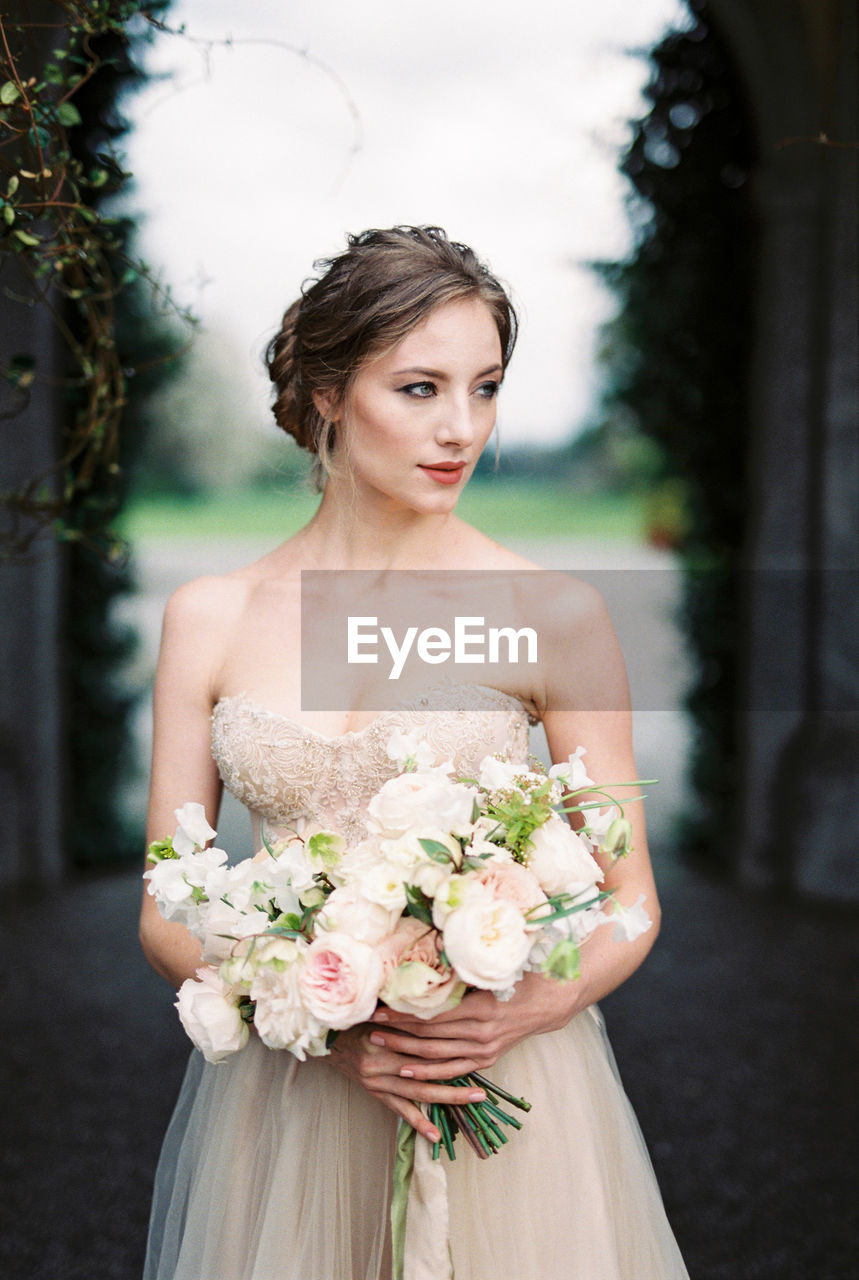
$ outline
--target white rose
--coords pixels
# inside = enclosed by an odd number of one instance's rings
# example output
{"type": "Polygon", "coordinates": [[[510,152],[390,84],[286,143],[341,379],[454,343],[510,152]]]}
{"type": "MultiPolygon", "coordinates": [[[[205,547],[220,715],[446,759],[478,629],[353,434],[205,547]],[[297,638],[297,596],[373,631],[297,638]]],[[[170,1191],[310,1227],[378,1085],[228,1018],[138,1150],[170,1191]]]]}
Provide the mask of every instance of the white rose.
{"type": "Polygon", "coordinates": [[[258,971],[251,986],[251,997],[255,1002],[254,1024],[260,1037],[267,1046],[274,1049],[287,1049],[303,1062],[307,1055],[320,1056],[325,1054],[327,1029],[305,1006],[302,999],[300,981],[307,945],[297,940],[279,938],[265,941],[269,964],[258,971]]]}
{"type": "Polygon", "coordinates": [[[202,804],[189,802],[173,812],[178,824],[177,830],[173,838],[173,849],[180,857],[192,853],[197,848],[203,849],[209,839],[215,838],[216,832],[208,823],[205,816],[205,810],[202,804]]]}
{"type": "Polygon", "coordinates": [[[389,909],[364,896],[359,882],[335,890],[328,897],[324,907],[316,919],[316,931],[340,932],[348,934],[357,940],[373,946],[393,930],[402,908],[389,909]]]}
{"type": "Polygon", "coordinates": [[[474,799],[473,790],[452,780],[441,770],[424,773],[407,773],[387,781],[369,803],[368,812],[375,829],[383,835],[395,836],[403,833],[412,827],[427,826],[440,827],[455,834],[469,831],[474,799]]]}
{"type": "Polygon", "coordinates": [[[343,1029],[369,1019],[374,1011],[383,979],[382,960],[373,948],[342,933],[330,932],[319,936],[308,946],[300,976],[301,998],[306,1009],[328,1028],[343,1029]]]}
{"type": "Polygon", "coordinates": [[[218,1063],[245,1046],[249,1035],[248,1025],[241,1017],[236,1000],[230,997],[229,989],[215,970],[207,967],[197,970],[197,979],[187,979],[177,993],[176,1006],[183,1026],[195,1045],[209,1062],[218,1063]]]}
{"type": "Polygon", "coordinates": [[[404,910],[407,904],[407,898],[405,890],[405,875],[402,867],[388,861],[384,860],[375,864],[361,880],[362,895],[369,900],[390,911],[394,911],[398,914],[404,910]]]}
{"type": "Polygon", "coordinates": [[[527,865],[546,894],[551,895],[567,892],[576,895],[603,878],[603,870],[591,855],[585,842],[570,826],[566,820],[558,816],[554,816],[531,833],[527,865]]]}
{"type": "Polygon", "coordinates": [[[531,939],[520,911],[508,901],[480,899],[466,902],[461,908],[449,914],[443,929],[444,951],[458,976],[469,985],[483,989],[497,990],[511,987],[520,977],[531,947],[531,939]]]}
{"type": "Polygon", "coordinates": [[[386,859],[401,866],[406,873],[423,863],[434,860],[421,843],[422,840],[429,840],[441,845],[446,849],[452,864],[458,867],[462,858],[462,849],[457,839],[448,832],[437,826],[420,826],[409,829],[398,836],[380,839],[380,848],[386,859]]]}

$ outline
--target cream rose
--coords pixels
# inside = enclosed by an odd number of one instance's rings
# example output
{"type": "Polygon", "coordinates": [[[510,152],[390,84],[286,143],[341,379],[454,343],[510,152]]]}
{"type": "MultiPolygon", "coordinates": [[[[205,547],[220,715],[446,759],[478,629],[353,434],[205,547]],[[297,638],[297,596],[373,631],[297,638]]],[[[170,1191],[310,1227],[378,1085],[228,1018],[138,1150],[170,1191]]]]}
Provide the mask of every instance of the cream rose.
{"type": "Polygon", "coordinates": [[[373,946],[392,931],[401,909],[389,909],[366,897],[362,892],[360,882],[355,882],[337,889],[329,895],[316,920],[316,931],[347,933],[359,941],[373,946]]]}
{"type": "Polygon", "coordinates": [[[469,831],[475,792],[466,786],[455,782],[442,771],[424,773],[407,773],[388,780],[370,802],[368,812],[377,831],[387,836],[401,835],[411,827],[422,826],[442,827],[446,831],[456,833],[469,831]]]}
{"type": "Polygon", "coordinates": [[[570,826],[566,820],[558,816],[554,816],[531,833],[527,865],[546,894],[551,895],[567,892],[577,894],[603,879],[603,870],[591,855],[585,842],[570,826]]]}
{"type": "Polygon", "coordinates": [[[531,947],[531,939],[520,911],[510,902],[479,897],[466,902],[462,907],[450,913],[443,928],[444,950],[457,974],[469,985],[482,989],[505,990],[513,985],[520,977],[531,947]]]}
{"type": "Polygon", "coordinates": [[[245,1046],[249,1035],[248,1024],[242,1019],[236,999],[230,996],[230,990],[216,971],[208,967],[197,970],[197,979],[187,979],[180,988],[175,1002],[182,1024],[192,1041],[209,1063],[219,1063],[245,1046]]]}

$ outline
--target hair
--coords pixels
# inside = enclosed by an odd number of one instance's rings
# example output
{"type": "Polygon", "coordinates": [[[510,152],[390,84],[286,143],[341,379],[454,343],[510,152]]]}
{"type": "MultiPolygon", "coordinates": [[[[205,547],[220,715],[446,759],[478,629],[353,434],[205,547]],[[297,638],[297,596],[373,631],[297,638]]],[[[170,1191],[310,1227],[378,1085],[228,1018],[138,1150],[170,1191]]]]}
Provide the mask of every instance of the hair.
{"type": "Polygon", "coordinates": [[[505,288],[468,246],[450,240],[442,228],[431,226],[400,226],[385,230],[372,229],[348,237],[346,251],[335,258],[319,260],[313,265],[319,276],[303,285],[302,294],[286,311],[280,328],[266,350],[266,365],[275,390],[273,410],[277,425],[317,457],[316,477],[319,488],[331,465],[337,442],[334,422],[317,409],[313,393],[323,393],[333,410],[341,408],[356,374],[369,362],[396,346],[438,306],[458,300],[479,299],[487,305],[498,330],[505,369],[512,354],[517,332],[517,316],[505,288]]]}

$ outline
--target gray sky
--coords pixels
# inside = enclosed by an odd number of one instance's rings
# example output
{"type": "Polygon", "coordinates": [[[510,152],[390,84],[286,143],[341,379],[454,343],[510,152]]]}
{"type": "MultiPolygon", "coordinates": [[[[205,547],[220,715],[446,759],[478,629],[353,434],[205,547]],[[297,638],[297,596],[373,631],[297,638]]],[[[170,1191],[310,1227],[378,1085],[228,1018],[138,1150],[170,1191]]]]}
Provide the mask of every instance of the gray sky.
{"type": "Polygon", "coordinates": [[[206,47],[178,37],[159,36],[148,59],[151,71],[173,72],[173,80],[154,83],[133,102],[129,162],[139,181],[134,203],[144,211],[141,251],[206,322],[231,334],[260,417],[269,392],[259,364],[262,348],[317,257],[339,252],[346,232],[399,223],[440,223],[455,238],[469,242],[512,287],[523,322],[520,340],[499,408],[503,441],[557,441],[582,425],[593,399],[593,334],[612,304],[586,266],[590,259],[621,255],[629,242],[616,159],[629,117],[640,113],[647,63],[626,51],[652,44],[671,21],[684,21],[680,0],[428,0],[290,0],[176,0],[169,21],[195,39],[235,43],[206,47]],[[282,45],[308,50],[307,60],[282,45]]]}

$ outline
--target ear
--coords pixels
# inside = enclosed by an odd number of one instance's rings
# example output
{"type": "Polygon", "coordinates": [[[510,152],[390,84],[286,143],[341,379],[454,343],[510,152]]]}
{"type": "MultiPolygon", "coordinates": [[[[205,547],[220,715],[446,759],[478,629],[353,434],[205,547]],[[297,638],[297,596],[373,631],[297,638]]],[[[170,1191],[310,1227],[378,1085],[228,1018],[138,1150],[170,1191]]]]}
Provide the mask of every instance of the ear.
{"type": "Polygon", "coordinates": [[[315,408],[326,421],[337,422],[340,415],[337,398],[333,392],[318,390],[312,391],[312,397],[315,408]]]}

